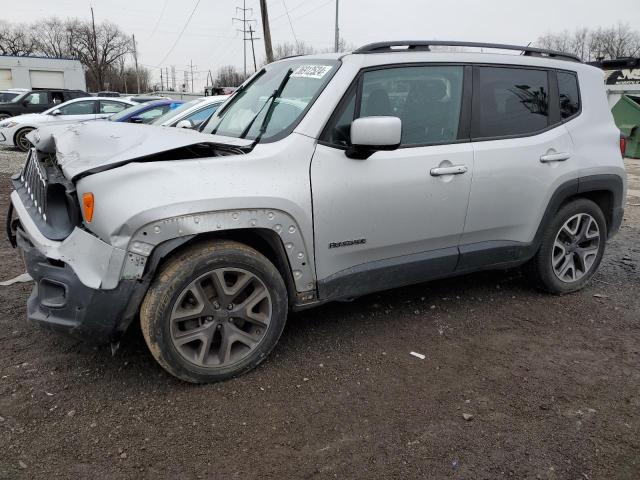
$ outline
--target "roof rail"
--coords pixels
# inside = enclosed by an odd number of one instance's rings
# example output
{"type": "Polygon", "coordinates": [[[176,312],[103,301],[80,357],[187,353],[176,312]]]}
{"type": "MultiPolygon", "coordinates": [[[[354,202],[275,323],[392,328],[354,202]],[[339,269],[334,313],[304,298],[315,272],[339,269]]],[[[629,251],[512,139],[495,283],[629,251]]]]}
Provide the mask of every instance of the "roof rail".
{"type": "Polygon", "coordinates": [[[416,41],[396,41],[378,42],[365,45],[352,52],[356,54],[385,53],[396,51],[404,51],[409,50],[430,51],[430,47],[435,46],[444,46],[463,47],[486,48],[520,51],[522,55],[546,57],[563,60],[582,62],[580,58],[574,55],[557,51],[538,48],[534,47],[503,44],[498,44],[478,42],[452,41],[431,40],[420,40],[416,41]],[[403,49],[393,47],[407,47],[403,49]]]}

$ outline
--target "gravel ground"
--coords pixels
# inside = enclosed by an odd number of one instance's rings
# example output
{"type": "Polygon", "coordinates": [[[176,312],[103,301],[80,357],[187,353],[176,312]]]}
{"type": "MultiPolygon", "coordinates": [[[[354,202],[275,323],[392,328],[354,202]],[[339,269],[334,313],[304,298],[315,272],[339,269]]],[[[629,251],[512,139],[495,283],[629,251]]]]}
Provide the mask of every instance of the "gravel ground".
{"type": "MultiPolygon", "coordinates": [[[[114,357],[107,348],[93,348],[34,327],[25,321],[25,304],[31,284],[0,287],[0,478],[143,478],[244,478],[447,478],[638,479],[640,472],[640,161],[628,161],[631,195],[621,233],[611,241],[599,272],[589,286],[579,293],[560,297],[542,294],[530,288],[518,271],[483,273],[370,295],[347,304],[337,303],[292,315],[281,340],[271,357],[254,371],[238,379],[215,385],[191,386],[171,378],[150,358],[138,329],[131,330],[114,357]],[[426,355],[424,361],[410,355],[412,350],[426,355]]],[[[6,242],[0,243],[1,276],[8,279],[24,271],[19,258],[6,242]]],[[[13,172],[24,156],[0,150],[0,167],[13,172]]],[[[6,212],[9,190],[7,175],[0,175],[0,210],[6,212]]]]}
{"type": "Polygon", "coordinates": [[[23,165],[26,158],[26,153],[21,152],[16,149],[10,149],[6,147],[0,147],[0,173],[9,175],[13,174],[20,169],[21,166],[23,165]]]}

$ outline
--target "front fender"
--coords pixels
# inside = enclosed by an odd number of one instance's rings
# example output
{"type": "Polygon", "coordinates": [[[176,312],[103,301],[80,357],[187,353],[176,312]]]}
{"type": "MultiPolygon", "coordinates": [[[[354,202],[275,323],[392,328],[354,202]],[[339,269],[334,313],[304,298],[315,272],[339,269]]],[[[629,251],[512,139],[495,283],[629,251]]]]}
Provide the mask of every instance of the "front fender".
{"type": "Polygon", "coordinates": [[[157,246],[167,241],[183,237],[192,237],[199,234],[244,229],[266,229],[274,231],[280,238],[288,259],[297,292],[309,291],[315,288],[315,274],[313,268],[314,260],[309,258],[309,250],[306,245],[299,226],[293,217],[287,213],[276,209],[237,209],[224,211],[208,212],[164,218],[147,224],[138,229],[131,238],[124,267],[122,273],[123,278],[142,278],[147,260],[157,246]]]}

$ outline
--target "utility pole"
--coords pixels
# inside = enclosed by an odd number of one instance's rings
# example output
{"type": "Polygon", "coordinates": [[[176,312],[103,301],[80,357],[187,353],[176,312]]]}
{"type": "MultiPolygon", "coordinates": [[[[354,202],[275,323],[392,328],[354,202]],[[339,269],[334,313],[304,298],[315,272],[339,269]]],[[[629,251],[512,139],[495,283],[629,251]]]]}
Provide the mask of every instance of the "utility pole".
{"type": "Polygon", "coordinates": [[[140,79],[138,65],[136,44],[135,35],[132,35],[133,43],[133,52],[135,67],[136,72],[137,88],[137,93],[140,94],[140,79]]]}
{"type": "Polygon", "coordinates": [[[263,30],[265,50],[266,54],[267,63],[273,62],[273,54],[271,38],[269,20],[266,0],[260,0],[261,16],[263,30]]]}
{"type": "Polygon", "coordinates": [[[163,75],[163,71],[161,67],[160,69],[161,85],[160,91],[164,90],[163,75]]]}
{"type": "Polygon", "coordinates": [[[173,66],[172,64],[171,69],[172,87],[173,91],[176,91],[176,72],[174,64],[173,66]]]}
{"type": "Polygon", "coordinates": [[[251,45],[253,60],[254,68],[254,72],[258,71],[257,70],[257,67],[255,53],[254,44],[254,40],[259,40],[259,38],[254,38],[253,35],[254,32],[252,27],[250,24],[249,29],[251,45]]]}
{"type": "Polygon", "coordinates": [[[169,91],[169,72],[168,65],[165,70],[166,74],[165,76],[166,82],[167,91],[169,91]]]}
{"type": "Polygon", "coordinates": [[[193,65],[193,61],[191,60],[189,65],[186,65],[190,68],[191,86],[191,93],[195,92],[194,91],[194,76],[193,72],[195,66],[196,69],[198,67],[193,65]]]}
{"type": "Polygon", "coordinates": [[[91,11],[92,20],[93,48],[93,53],[95,65],[96,79],[98,83],[98,88],[101,89],[103,88],[102,79],[102,75],[100,66],[99,61],[97,49],[97,38],[95,26],[95,23],[93,7],[90,7],[91,11]]]}
{"type": "Polygon", "coordinates": [[[246,51],[247,33],[249,33],[249,30],[247,30],[247,24],[253,22],[257,21],[253,19],[247,19],[247,12],[253,13],[253,9],[249,8],[246,8],[246,0],[243,0],[243,7],[236,7],[236,15],[238,11],[242,12],[242,18],[236,17],[232,17],[232,22],[242,22],[242,28],[236,31],[243,33],[243,55],[244,75],[245,79],[247,77],[246,58],[246,51]]]}
{"type": "Polygon", "coordinates": [[[334,46],[335,52],[338,52],[339,48],[339,0],[336,0],[335,22],[335,33],[334,46]]]}

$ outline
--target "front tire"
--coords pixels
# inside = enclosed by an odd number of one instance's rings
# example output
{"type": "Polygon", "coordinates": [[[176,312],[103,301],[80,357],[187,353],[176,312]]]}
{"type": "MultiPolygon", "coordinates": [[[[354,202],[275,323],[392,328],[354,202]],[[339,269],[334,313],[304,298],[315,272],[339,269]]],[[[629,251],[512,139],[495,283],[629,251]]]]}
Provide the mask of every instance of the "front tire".
{"type": "Polygon", "coordinates": [[[184,381],[195,383],[205,383],[225,380],[247,372],[262,362],[275,346],[285,326],[288,310],[287,292],[283,279],[274,265],[256,250],[237,242],[219,240],[210,243],[194,245],[175,256],[164,266],[152,284],[141,306],[140,318],[143,335],[152,355],[165,370],[184,381]]]}
{"type": "Polygon", "coordinates": [[[604,253],[607,236],[607,227],[605,218],[600,208],[593,201],[586,199],[578,199],[566,204],[560,209],[544,234],[540,248],[528,266],[529,276],[538,287],[551,293],[562,294],[574,292],[583,288],[595,273],[602,259],[604,253]]]}
{"type": "Polygon", "coordinates": [[[20,130],[15,134],[14,141],[15,144],[18,149],[24,152],[28,151],[32,145],[30,141],[26,137],[26,135],[35,129],[28,127],[20,130]]]}

